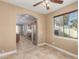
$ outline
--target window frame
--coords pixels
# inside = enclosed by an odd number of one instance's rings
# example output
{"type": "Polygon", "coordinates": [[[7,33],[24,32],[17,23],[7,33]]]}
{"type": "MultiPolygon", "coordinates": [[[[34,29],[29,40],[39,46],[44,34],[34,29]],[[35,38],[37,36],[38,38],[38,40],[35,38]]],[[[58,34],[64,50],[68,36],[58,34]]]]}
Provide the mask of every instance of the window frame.
{"type": "MultiPolygon", "coordinates": [[[[61,14],[57,15],[53,17],[54,19],[54,32],[55,32],[55,18],[61,16],[72,13],[77,12],[78,12],[78,9],[68,12],[61,14]]],[[[61,39],[61,38],[65,39],[69,39],[76,40],[78,39],[78,27],[77,30],[77,38],[73,38],[72,36],[72,38],[63,36],[56,35],[53,33],[55,37],[57,37],[61,39]]],[[[63,28],[63,30],[64,30],[64,29],[63,28]]]]}

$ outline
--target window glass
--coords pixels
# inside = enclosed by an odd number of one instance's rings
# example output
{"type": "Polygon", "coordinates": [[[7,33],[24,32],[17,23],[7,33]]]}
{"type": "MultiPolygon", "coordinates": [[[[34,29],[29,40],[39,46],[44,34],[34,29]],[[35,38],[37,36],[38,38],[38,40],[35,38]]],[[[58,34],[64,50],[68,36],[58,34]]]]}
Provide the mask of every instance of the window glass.
{"type": "Polygon", "coordinates": [[[16,34],[19,34],[19,27],[20,26],[16,25],[16,34]]]}
{"type": "Polygon", "coordinates": [[[69,22],[68,22],[70,30],[70,37],[75,38],[77,38],[77,29],[78,25],[77,27],[78,22],[77,24],[78,20],[77,17],[78,19],[77,12],[73,12],[75,13],[70,13],[69,16],[69,22]]]}
{"type": "Polygon", "coordinates": [[[63,26],[64,28],[63,29],[64,37],[69,37],[69,24],[68,26],[69,19],[69,15],[67,14],[65,15],[63,15],[63,19],[64,23],[63,26]]]}
{"type": "Polygon", "coordinates": [[[61,16],[56,18],[55,19],[55,34],[59,36],[63,36],[63,17],[61,16]]]}
{"type": "Polygon", "coordinates": [[[54,29],[55,27],[54,32],[54,34],[58,36],[60,36],[72,38],[77,39],[78,37],[77,31],[78,27],[77,23],[78,25],[78,12],[76,12],[78,11],[67,14],[61,16],[55,17],[55,22],[54,29]]]}

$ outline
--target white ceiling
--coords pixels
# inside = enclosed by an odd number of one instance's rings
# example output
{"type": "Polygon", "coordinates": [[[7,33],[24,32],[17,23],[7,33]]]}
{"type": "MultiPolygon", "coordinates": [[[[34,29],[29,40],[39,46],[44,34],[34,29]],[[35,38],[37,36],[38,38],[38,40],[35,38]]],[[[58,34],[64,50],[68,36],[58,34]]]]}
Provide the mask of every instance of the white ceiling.
{"type": "Polygon", "coordinates": [[[27,9],[31,10],[35,12],[41,13],[42,14],[46,14],[54,11],[68,5],[77,1],[78,0],[64,0],[64,2],[65,3],[61,4],[52,3],[48,0],[50,4],[50,8],[52,9],[48,10],[47,10],[41,5],[34,7],[33,8],[33,4],[37,3],[38,2],[43,0],[1,0],[12,4],[22,7],[23,7],[27,9]],[[40,6],[41,6],[41,7],[40,8],[40,6]]]}
{"type": "Polygon", "coordinates": [[[32,22],[36,20],[36,18],[32,17],[34,16],[23,14],[19,15],[17,15],[16,25],[17,24],[27,24],[32,22]]]}

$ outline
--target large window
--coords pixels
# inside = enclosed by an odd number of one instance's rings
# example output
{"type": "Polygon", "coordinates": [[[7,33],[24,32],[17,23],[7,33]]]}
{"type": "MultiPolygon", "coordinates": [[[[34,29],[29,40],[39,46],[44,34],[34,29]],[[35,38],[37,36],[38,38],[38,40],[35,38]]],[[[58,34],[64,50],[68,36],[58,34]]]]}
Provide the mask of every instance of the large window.
{"type": "Polygon", "coordinates": [[[62,15],[56,16],[54,18],[55,24],[54,25],[55,29],[54,27],[54,33],[56,36],[60,36],[65,37],[77,39],[78,33],[77,34],[78,25],[77,27],[78,21],[78,12],[76,11],[72,11],[74,12],[70,12],[62,15]]]}

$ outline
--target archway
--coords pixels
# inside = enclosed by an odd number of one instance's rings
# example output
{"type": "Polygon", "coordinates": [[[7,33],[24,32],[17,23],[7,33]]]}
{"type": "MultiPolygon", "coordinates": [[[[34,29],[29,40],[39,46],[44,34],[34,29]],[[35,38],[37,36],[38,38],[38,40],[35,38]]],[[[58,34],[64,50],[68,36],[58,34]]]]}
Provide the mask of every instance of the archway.
{"type": "Polygon", "coordinates": [[[38,42],[37,37],[37,18],[34,17],[30,15],[26,14],[19,14],[18,16],[17,14],[16,27],[16,43],[19,44],[20,44],[20,42],[22,38],[20,37],[25,37],[23,38],[27,39],[31,41],[33,45],[37,45],[38,42]]]}

